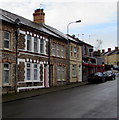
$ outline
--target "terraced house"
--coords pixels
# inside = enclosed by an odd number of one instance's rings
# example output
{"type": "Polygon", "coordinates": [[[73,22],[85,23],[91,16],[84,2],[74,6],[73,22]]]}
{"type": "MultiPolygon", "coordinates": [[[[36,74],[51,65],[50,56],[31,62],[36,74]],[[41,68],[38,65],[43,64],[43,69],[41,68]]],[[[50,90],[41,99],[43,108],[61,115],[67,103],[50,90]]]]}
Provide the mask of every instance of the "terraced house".
{"type": "Polygon", "coordinates": [[[103,55],[105,65],[108,65],[119,66],[119,48],[117,47],[116,46],[114,50],[111,50],[111,48],[108,48],[108,51],[105,52],[104,48],[102,51],[102,57],[103,55]]]}
{"type": "Polygon", "coordinates": [[[73,37],[75,36],[72,36],[68,35],[69,42],[70,46],[70,82],[82,82],[82,45],[81,41],[78,41],[80,40],[73,37]]]}
{"type": "Polygon", "coordinates": [[[50,42],[50,86],[57,86],[61,85],[66,84],[68,83],[67,76],[68,73],[67,72],[68,63],[67,60],[68,62],[67,57],[67,41],[65,35],[62,34],[61,36],[65,37],[62,40],[62,41],[59,39],[51,39],[50,42]]]}
{"type": "Polygon", "coordinates": [[[2,23],[0,26],[0,57],[1,55],[0,64],[0,85],[3,89],[3,93],[11,91],[16,91],[31,89],[35,89],[53,86],[58,86],[71,83],[72,82],[81,82],[87,80],[88,74],[95,72],[98,66],[97,65],[96,58],[93,57],[93,46],[84,42],[83,42],[76,38],[69,35],[69,36],[66,35],[54,28],[45,24],[45,14],[43,9],[36,9],[33,14],[33,21],[27,19],[20,16],[4,10],[0,9],[0,19],[2,23]]]}
{"type": "Polygon", "coordinates": [[[6,92],[16,90],[18,91],[21,90],[40,88],[44,87],[55,86],[62,84],[66,84],[67,78],[67,71],[66,73],[67,62],[66,55],[67,57],[66,48],[67,41],[65,35],[60,32],[57,30],[45,24],[45,14],[43,10],[44,9],[37,9],[33,14],[33,21],[31,21],[22,17],[4,10],[0,10],[1,16],[0,18],[2,22],[1,30],[0,34],[1,38],[0,38],[1,43],[0,50],[2,58],[0,61],[1,75],[1,85],[3,88],[3,92],[6,92]]]}

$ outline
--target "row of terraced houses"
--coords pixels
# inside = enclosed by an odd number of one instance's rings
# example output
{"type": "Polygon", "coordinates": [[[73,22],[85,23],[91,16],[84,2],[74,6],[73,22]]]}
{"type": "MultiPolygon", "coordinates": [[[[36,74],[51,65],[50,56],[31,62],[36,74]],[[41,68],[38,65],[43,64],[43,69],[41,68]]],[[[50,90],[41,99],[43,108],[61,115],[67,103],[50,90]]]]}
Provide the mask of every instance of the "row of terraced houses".
{"type": "Polygon", "coordinates": [[[82,82],[87,81],[88,74],[98,71],[102,71],[103,69],[102,65],[97,65],[97,61],[95,57],[93,57],[93,46],[82,41],[74,37],[76,36],[66,35],[54,28],[45,24],[45,14],[43,9],[38,9],[34,11],[33,16],[33,21],[31,21],[22,17],[7,11],[0,9],[0,18],[2,23],[0,27],[0,57],[1,55],[0,64],[0,86],[2,86],[3,93],[6,93],[10,91],[18,91],[30,89],[35,89],[47,87],[58,86],[72,83],[73,82],[82,82]]]}

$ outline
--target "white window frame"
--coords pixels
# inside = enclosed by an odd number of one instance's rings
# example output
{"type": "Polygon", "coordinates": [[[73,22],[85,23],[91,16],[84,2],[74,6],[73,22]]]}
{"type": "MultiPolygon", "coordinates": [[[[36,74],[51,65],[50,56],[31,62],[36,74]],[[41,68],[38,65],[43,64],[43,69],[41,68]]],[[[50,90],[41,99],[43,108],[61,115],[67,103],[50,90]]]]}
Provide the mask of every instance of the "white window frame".
{"type": "Polygon", "coordinates": [[[44,53],[44,39],[42,39],[44,38],[40,39],[40,53],[44,53]],[[42,48],[42,52],[41,50],[42,48]],[[42,41],[42,42],[41,43],[41,41],[42,41]]]}
{"type": "Polygon", "coordinates": [[[32,66],[31,68],[31,64],[32,63],[28,62],[26,63],[26,81],[27,81],[31,82],[32,80],[31,73],[33,72],[31,70],[32,66]],[[28,78],[27,73],[27,69],[29,68],[30,70],[30,80],[27,79],[28,78]],[[27,68],[27,64],[30,64],[30,67],[28,67],[27,68]]]}
{"type": "Polygon", "coordinates": [[[34,72],[33,76],[34,80],[33,78],[34,81],[38,81],[38,74],[39,69],[38,68],[38,64],[34,63],[34,72]],[[36,77],[37,79],[35,79],[35,70],[37,70],[37,76],[36,77]],[[35,69],[35,64],[37,67],[35,69]]]}
{"type": "Polygon", "coordinates": [[[27,62],[25,64],[25,82],[41,82],[40,77],[40,71],[39,64],[35,63],[33,63],[27,62]],[[30,80],[27,80],[27,64],[30,64],[30,80]],[[37,80],[34,80],[34,65],[36,64],[37,66],[37,80]]]}
{"type": "Polygon", "coordinates": [[[4,48],[6,49],[10,49],[10,32],[6,31],[4,31],[4,48]],[[5,41],[9,42],[8,45],[9,43],[9,47],[7,47],[9,48],[5,47],[5,41]],[[8,33],[9,37],[7,40],[5,37],[5,33],[8,33]]]}
{"type": "Polygon", "coordinates": [[[4,63],[3,66],[3,85],[9,85],[10,81],[10,77],[9,79],[10,73],[10,64],[8,63],[4,63]],[[8,83],[5,83],[4,80],[4,71],[8,71],[8,83]],[[8,68],[5,68],[4,66],[5,64],[8,65],[8,68]]]}
{"type": "Polygon", "coordinates": [[[34,45],[33,43],[34,47],[34,52],[38,53],[37,52],[39,51],[38,45],[39,47],[38,42],[38,38],[36,37],[34,37],[34,45]],[[37,48],[36,50],[35,48],[35,44],[37,48]]]}
{"type": "Polygon", "coordinates": [[[27,42],[26,47],[27,52],[28,51],[32,51],[32,36],[30,35],[27,35],[26,40],[26,44],[27,42]],[[28,41],[30,41],[29,44],[30,45],[28,50],[28,41]],[[28,39],[28,36],[30,36],[31,39],[28,39]]]}

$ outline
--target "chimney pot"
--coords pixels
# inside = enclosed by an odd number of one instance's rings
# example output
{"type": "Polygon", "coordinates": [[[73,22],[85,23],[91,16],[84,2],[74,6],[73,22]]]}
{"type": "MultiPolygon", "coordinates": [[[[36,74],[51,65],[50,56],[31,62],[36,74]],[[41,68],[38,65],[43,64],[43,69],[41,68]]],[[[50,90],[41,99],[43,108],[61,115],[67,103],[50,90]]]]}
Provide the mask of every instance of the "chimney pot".
{"type": "Polygon", "coordinates": [[[108,52],[111,52],[111,48],[108,48],[108,52]]]}
{"type": "Polygon", "coordinates": [[[118,47],[115,47],[115,50],[118,51],[118,47]]]}
{"type": "Polygon", "coordinates": [[[102,53],[105,53],[105,49],[102,49],[102,53]]]}

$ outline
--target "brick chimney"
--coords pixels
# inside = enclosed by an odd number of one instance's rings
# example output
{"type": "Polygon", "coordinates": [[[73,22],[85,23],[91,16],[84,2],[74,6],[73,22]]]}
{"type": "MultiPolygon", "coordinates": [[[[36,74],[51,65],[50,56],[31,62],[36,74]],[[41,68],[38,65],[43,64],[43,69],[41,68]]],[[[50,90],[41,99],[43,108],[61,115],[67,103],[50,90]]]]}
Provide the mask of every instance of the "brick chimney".
{"type": "Polygon", "coordinates": [[[115,47],[115,51],[118,51],[119,50],[118,47],[115,47]]]}
{"type": "Polygon", "coordinates": [[[105,53],[105,49],[102,49],[102,53],[105,53]]]}
{"type": "Polygon", "coordinates": [[[45,23],[45,14],[43,10],[44,9],[36,9],[34,13],[33,14],[33,21],[36,23],[45,23]]]}
{"type": "Polygon", "coordinates": [[[108,48],[108,52],[111,52],[111,48],[108,48]]]}

